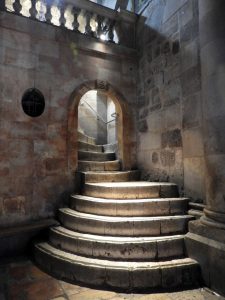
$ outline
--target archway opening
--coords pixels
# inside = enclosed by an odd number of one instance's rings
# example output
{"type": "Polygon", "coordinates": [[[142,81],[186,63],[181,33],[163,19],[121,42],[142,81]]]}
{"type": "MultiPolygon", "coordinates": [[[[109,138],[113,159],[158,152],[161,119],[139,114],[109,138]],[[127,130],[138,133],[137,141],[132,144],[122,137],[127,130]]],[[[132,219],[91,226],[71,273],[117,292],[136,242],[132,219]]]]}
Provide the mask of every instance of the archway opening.
{"type": "Polygon", "coordinates": [[[103,81],[96,80],[92,81],[86,82],[77,87],[71,95],[68,111],[68,169],[72,172],[76,171],[78,163],[78,157],[77,153],[78,145],[78,131],[79,119],[78,115],[79,109],[79,105],[82,98],[86,93],[93,90],[104,95],[113,102],[115,106],[116,116],[116,141],[118,145],[117,157],[120,161],[122,170],[130,170],[136,168],[136,142],[135,131],[133,127],[134,121],[133,119],[134,117],[128,104],[123,95],[115,88],[107,82],[103,81]]]}
{"type": "Polygon", "coordinates": [[[116,148],[117,142],[117,116],[120,114],[116,111],[116,107],[114,101],[104,92],[95,90],[91,90],[84,94],[79,102],[78,111],[78,131],[81,133],[94,138],[96,145],[110,145],[116,148]]]}

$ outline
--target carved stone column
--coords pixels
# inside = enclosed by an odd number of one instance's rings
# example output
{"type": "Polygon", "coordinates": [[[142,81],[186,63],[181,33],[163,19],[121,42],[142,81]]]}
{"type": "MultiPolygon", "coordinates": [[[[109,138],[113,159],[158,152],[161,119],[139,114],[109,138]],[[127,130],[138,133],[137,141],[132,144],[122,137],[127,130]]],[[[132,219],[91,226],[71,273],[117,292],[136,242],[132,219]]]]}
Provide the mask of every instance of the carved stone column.
{"type": "Polygon", "coordinates": [[[189,256],[196,259],[200,263],[205,286],[206,285],[220,293],[225,294],[225,287],[224,283],[225,273],[225,54],[225,0],[199,0],[199,21],[200,43],[201,72],[202,94],[203,128],[205,167],[205,174],[206,180],[205,184],[206,194],[206,208],[203,216],[200,221],[191,222],[189,226],[189,232],[186,239],[186,245],[189,256]]]}
{"type": "Polygon", "coordinates": [[[200,15],[199,19],[200,31],[200,47],[202,78],[202,91],[204,130],[205,159],[206,167],[206,202],[205,217],[202,218],[202,223],[225,229],[225,54],[225,1],[221,0],[200,0],[199,5],[200,15]]]}

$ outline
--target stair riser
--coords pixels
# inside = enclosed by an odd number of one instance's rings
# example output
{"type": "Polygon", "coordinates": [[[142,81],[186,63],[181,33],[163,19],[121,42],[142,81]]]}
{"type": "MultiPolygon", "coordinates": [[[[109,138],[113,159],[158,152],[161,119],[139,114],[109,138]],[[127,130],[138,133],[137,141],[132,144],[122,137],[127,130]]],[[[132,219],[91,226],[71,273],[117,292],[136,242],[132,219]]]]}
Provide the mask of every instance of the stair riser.
{"type": "Polygon", "coordinates": [[[103,149],[105,149],[102,151],[107,152],[117,152],[118,148],[118,144],[117,143],[115,144],[107,144],[103,145],[103,149]]]}
{"type": "Polygon", "coordinates": [[[60,211],[59,216],[61,223],[67,228],[75,231],[94,234],[116,236],[161,236],[159,235],[186,233],[189,218],[192,219],[192,217],[186,218],[188,217],[183,218],[167,220],[141,221],[121,221],[113,222],[100,220],[81,218],[77,216],[73,216],[68,214],[64,214],[64,213],[60,211]]]}
{"type": "Polygon", "coordinates": [[[119,182],[134,181],[138,181],[140,178],[140,172],[136,171],[131,171],[133,172],[123,173],[117,173],[113,174],[101,173],[84,174],[85,182],[86,183],[90,182],[94,183],[101,182],[119,182]]]}
{"type": "Polygon", "coordinates": [[[156,261],[162,259],[167,259],[173,257],[184,257],[184,242],[183,238],[171,240],[148,242],[124,243],[115,243],[95,241],[76,238],[64,235],[54,231],[50,231],[50,241],[52,245],[60,249],[79,255],[84,256],[88,256],[94,258],[101,259],[122,260],[127,261],[131,260],[136,261],[156,261]]]}
{"type": "Polygon", "coordinates": [[[155,198],[166,197],[164,198],[178,197],[178,193],[177,186],[162,186],[158,185],[154,186],[137,186],[131,187],[133,186],[127,187],[110,187],[98,186],[94,186],[87,184],[85,184],[83,194],[87,196],[111,199],[142,199],[155,198]]]}
{"type": "Polygon", "coordinates": [[[78,164],[78,170],[81,171],[119,171],[120,169],[120,165],[119,161],[100,162],[91,162],[79,161],[78,164]]]}
{"type": "Polygon", "coordinates": [[[78,150],[83,151],[91,151],[101,153],[103,152],[103,147],[99,145],[94,145],[83,142],[79,142],[78,140],[78,150]]]}
{"type": "Polygon", "coordinates": [[[177,201],[162,200],[151,202],[138,202],[134,200],[129,203],[122,203],[122,200],[111,202],[107,202],[107,200],[104,202],[90,201],[77,198],[72,197],[70,202],[71,208],[76,210],[80,212],[93,214],[100,215],[110,216],[133,217],[138,216],[142,217],[147,216],[157,216],[176,215],[174,214],[182,215],[187,212],[187,200],[175,200],[177,201]]]}
{"type": "Polygon", "coordinates": [[[78,132],[78,141],[88,143],[94,145],[96,144],[95,138],[89,137],[82,133],[78,132]]]}
{"type": "Polygon", "coordinates": [[[108,161],[112,161],[116,159],[115,157],[115,153],[98,153],[90,152],[78,151],[78,158],[79,160],[94,161],[102,161],[100,162],[108,161]]]}
{"type": "Polygon", "coordinates": [[[163,267],[148,269],[115,269],[100,267],[95,265],[89,266],[84,265],[57,257],[51,255],[37,248],[36,248],[34,252],[36,263],[44,270],[61,279],[76,283],[76,282],[80,282],[91,285],[111,288],[116,288],[124,290],[151,289],[166,289],[168,288],[197,286],[199,282],[199,268],[197,264],[182,265],[163,267]]]}

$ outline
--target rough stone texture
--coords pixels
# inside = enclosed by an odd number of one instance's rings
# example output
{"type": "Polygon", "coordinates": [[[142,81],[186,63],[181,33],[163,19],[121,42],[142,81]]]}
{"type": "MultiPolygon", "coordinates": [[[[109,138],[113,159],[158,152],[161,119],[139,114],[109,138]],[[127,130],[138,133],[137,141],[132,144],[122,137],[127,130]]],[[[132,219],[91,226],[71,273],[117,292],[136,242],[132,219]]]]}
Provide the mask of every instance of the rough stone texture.
{"type": "Polygon", "coordinates": [[[180,1],[170,0],[163,1],[153,0],[146,6],[139,21],[137,29],[137,41],[139,54],[138,85],[138,129],[138,157],[139,167],[144,171],[145,179],[159,181],[163,180],[172,181],[178,184],[181,192],[197,200],[203,201],[205,197],[204,177],[203,166],[204,157],[202,139],[201,81],[201,76],[198,21],[199,21],[198,0],[184,0],[180,1]],[[189,179],[192,173],[198,174],[198,184],[194,184],[189,179]]]}
{"type": "MultiPolygon", "coordinates": [[[[0,76],[0,156],[1,160],[0,173],[0,225],[7,227],[37,219],[53,216],[57,208],[68,199],[68,195],[74,190],[74,167],[71,171],[68,144],[68,112],[70,94],[80,85],[89,80],[102,80],[107,81],[126,96],[127,101],[133,108],[136,100],[134,85],[136,69],[134,57],[136,51],[116,45],[105,45],[93,39],[77,34],[65,29],[35,21],[8,13],[0,12],[0,76]],[[41,90],[45,97],[46,105],[43,115],[37,118],[31,118],[22,111],[21,99],[25,90],[34,86],[41,90]]],[[[135,150],[135,140],[130,136],[129,138],[135,150]]],[[[72,152],[76,153],[76,147],[74,143],[72,152]]],[[[72,158],[73,162],[76,166],[76,158],[72,158]]]]}

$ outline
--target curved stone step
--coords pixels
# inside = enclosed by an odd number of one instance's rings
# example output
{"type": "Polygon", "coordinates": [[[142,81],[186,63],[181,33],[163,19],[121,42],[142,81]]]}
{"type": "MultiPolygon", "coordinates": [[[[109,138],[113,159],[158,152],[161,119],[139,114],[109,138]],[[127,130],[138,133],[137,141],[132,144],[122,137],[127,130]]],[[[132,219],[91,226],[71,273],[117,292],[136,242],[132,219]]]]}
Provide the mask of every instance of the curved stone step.
{"type": "Polygon", "coordinates": [[[64,227],[76,231],[86,233],[102,235],[121,236],[156,236],[172,234],[176,234],[185,233],[187,230],[188,221],[194,219],[191,215],[171,216],[149,217],[117,217],[101,216],[90,214],[81,213],[71,209],[67,208],[60,208],[59,211],[59,218],[64,227]]]}
{"type": "Polygon", "coordinates": [[[90,197],[82,195],[72,195],[70,202],[70,207],[80,212],[99,215],[112,216],[151,216],[174,215],[176,214],[181,215],[186,214],[187,210],[188,198],[169,198],[147,199],[118,200],[112,199],[107,199],[90,197]]]}
{"type": "Polygon", "coordinates": [[[112,161],[116,159],[115,155],[116,154],[111,152],[107,153],[92,152],[88,151],[80,151],[79,149],[78,154],[78,158],[79,160],[92,161],[112,161]]]}
{"type": "Polygon", "coordinates": [[[192,209],[196,210],[203,211],[206,206],[207,205],[205,205],[202,203],[189,202],[189,208],[192,209]]]}
{"type": "Polygon", "coordinates": [[[118,143],[113,143],[115,144],[108,144],[102,145],[103,147],[103,151],[106,152],[117,152],[118,150],[118,143]]]}
{"type": "Polygon", "coordinates": [[[103,172],[105,171],[99,172],[83,172],[84,180],[84,182],[118,182],[131,181],[135,181],[139,180],[140,176],[140,171],[136,170],[132,170],[132,171],[119,171],[103,172]]]}
{"type": "Polygon", "coordinates": [[[188,210],[188,214],[196,218],[196,219],[200,219],[203,215],[204,217],[204,215],[203,211],[193,209],[189,209],[191,210],[188,210]]]}
{"type": "Polygon", "coordinates": [[[95,161],[78,161],[78,171],[116,171],[120,170],[120,164],[119,160],[116,160],[114,161],[101,162],[95,161]]]}
{"type": "Polygon", "coordinates": [[[83,193],[85,195],[93,197],[111,198],[118,199],[137,199],[144,198],[177,197],[179,196],[178,191],[177,185],[172,183],[146,182],[142,181],[140,182],[136,181],[137,182],[111,182],[89,183],[85,183],[83,193]]]}
{"type": "Polygon", "coordinates": [[[78,131],[78,141],[84,142],[87,143],[94,145],[96,145],[96,141],[95,138],[88,136],[87,135],[83,133],[78,131]]]}
{"type": "Polygon", "coordinates": [[[95,259],[83,257],[60,250],[46,243],[40,243],[35,245],[34,250],[34,256],[37,263],[40,267],[52,275],[57,277],[74,283],[79,282],[95,286],[99,286],[107,288],[118,288],[127,290],[140,289],[151,289],[155,288],[160,289],[164,288],[196,286],[199,281],[199,266],[195,260],[188,258],[172,260],[160,262],[125,262],[95,259]]]}
{"type": "Polygon", "coordinates": [[[95,145],[84,142],[78,141],[78,150],[83,151],[92,151],[100,153],[104,152],[103,151],[103,147],[100,145],[95,145]]]}
{"type": "Polygon", "coordinates": [[[179,235],[160,237],[121,237],[103,236],[87,234],[72,231],[62,227],[52,227],[50,231],[50,243],[57,248],[79,255],[102,259],[118,260],[155,261],[162,259],[168,259],[174,257],[184,257],[184,235],[179,235]]]}

